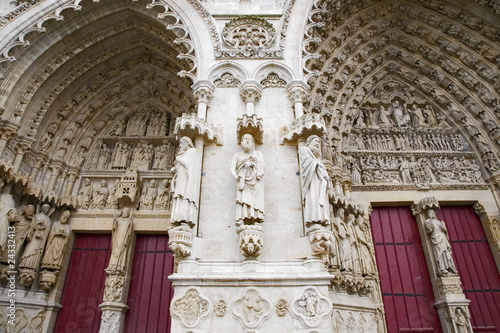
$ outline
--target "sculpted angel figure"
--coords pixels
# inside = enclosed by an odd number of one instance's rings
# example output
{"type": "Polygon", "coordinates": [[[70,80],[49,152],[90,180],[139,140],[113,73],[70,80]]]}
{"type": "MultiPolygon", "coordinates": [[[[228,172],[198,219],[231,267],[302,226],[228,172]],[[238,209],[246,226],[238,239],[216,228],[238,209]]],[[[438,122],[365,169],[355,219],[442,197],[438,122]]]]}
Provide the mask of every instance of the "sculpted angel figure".
{"type": "Polygon", "coordinates": [[[242,224],[251,224],[255,222],[264,222],[264,194],[263,190],[264,162],[263,156],[261,152],[255,150],[255,142],[252,134],[244,134],[241,139],[242,152],[235,153],[231,166],[231,172],[237,183],[236,204],[237,202],[236,222],[242,224]]]}

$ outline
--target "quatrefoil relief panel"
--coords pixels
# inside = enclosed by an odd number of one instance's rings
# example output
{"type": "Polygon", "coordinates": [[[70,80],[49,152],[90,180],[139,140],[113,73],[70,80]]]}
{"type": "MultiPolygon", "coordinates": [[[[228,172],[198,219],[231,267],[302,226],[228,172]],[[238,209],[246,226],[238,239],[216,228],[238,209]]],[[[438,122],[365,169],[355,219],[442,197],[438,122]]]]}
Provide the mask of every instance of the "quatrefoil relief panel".
{"type": "Polygon", "coordinates": [[[226,47],[239,50],[251,54],[256,53],[260,50],[269,48],[274,40],[276,33],[275,29],[272,24],[262,18],[255,16],[240,16],[225,24],[222,34],[222,38],[226,47]]]}

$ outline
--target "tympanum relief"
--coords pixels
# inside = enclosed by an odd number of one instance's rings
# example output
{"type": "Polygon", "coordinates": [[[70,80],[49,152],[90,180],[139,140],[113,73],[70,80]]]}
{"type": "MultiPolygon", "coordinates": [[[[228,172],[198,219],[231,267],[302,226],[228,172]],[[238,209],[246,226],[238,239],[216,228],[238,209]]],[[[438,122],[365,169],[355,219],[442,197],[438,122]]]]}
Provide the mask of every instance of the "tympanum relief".
{"type": "Polygon", "coordinates": [[[471,188],[485,186],[480,166],[476,163],[475,156],[468,143],[456,127],[451,127],[446,121],[441,111],[437,112],[429,102],[406,98],[391,94],[392,100],[373,100],[371,104],[364,104],[354,112],[354,121],[347,149],[347,165],[350,169],[354,190],[374,189],[374,186],[391,186],[400,189],[442,189],[456,187],[467,187],[471,188]]]}

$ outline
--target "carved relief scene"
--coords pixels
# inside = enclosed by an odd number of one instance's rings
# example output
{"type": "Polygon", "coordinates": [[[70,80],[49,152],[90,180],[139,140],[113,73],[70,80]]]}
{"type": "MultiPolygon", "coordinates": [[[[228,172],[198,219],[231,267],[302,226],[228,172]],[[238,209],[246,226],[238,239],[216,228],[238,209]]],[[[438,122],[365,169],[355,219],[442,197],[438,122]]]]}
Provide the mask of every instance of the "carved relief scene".
{"type": "Polygon", "coordinates": [[[500,5],[494,0],[112,0],[100,1],[56,0],[0,1],[0,332],[173,332],[261,333],[272,332],[471,332],[500,330],[496,290],[500,289],[500,27],[500,5]]]}

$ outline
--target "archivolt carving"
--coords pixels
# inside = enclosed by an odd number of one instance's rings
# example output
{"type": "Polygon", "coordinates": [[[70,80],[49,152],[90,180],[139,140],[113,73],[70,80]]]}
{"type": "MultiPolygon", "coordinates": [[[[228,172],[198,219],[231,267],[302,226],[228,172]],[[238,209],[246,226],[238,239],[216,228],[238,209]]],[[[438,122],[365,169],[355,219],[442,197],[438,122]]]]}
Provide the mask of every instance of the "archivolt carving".
{"type": "MultiPolygon", "coordinates": [[[[369,101],[375,88],[388,77],[399,77],[409,83],[410,91],[414,88],[420,94],[432,97],[432,104],[439,107],[444,115],[471,136],[471,141],[478,143],[477,148],[486,168],[493,172],[499,169],[493,145],[489,145],[487,137],[497,141],[499,133],[489,110],[498,110],[498,83],[494,62],[498,54],[495,38],[498,34],[498,29],[453,5],[421,0],[418,5],[403,2],[385,3],[371,7],[377,0],[364,2],[358,1],[315,2],[310,14],[304,42],[304,70],[312,88],[311,98],[305,101],[305,106],[324,115],[331,129],[330,137],[340,140],[348,136],[355,116],[355,111],[369,101]],[[482,123],[472,135],[468,130],[478,117],[482,123]],[[468,119],[467,113],[475,115],[468,119]],[[455,107],[455,103],[464,107],[455,107]],[[388,65],[380,67],[383,62],[388,65]]],[[[384,107],[390,104],[390,100],[386,100],[384,107]]]]}
{"type": "MultiPolygon", "coordinates": [[[[186,47],[187,51],[184,53],[179,54],[179,58],[189,60],[192,64],[191,70],[183,70],[178,74],[182,76],[187,76],[194,80],[197,64],[194,52],[194,46],[190,38],[188,29],[183,23],[178,14],[174,12],[166,2],[162,1],[154,1],[146,6],[148,9],[159,6],[163,8],[164,12],[157,15],[158,19],[172,18],[175,22],[167,26],[168,30],[178,30],[180,37],[175,40],[175,44],[182,44],[186,47]]],[[[13,56],[9,55],[11,49],[18,45],[28,46],[29,42],[25,40],[26,35],[32,32],[44,33],[46,30],[43,26],[46,22],[52,19],[63,20],[62,12],[67,9],[71,9],[79,11],[83,9],[80,5],[81,0],[71,0],[63,3],[56,9],[51,12],[46,14],[31,25],[31,26],[20,33],[6,45],[2,49],[2,55],[0,58],[0,63],[7,61],[13,62],[17,59],[13,56]]]]}

